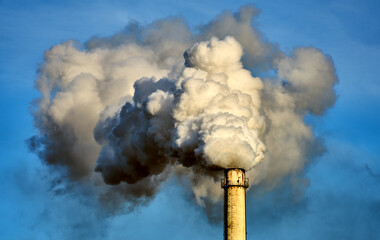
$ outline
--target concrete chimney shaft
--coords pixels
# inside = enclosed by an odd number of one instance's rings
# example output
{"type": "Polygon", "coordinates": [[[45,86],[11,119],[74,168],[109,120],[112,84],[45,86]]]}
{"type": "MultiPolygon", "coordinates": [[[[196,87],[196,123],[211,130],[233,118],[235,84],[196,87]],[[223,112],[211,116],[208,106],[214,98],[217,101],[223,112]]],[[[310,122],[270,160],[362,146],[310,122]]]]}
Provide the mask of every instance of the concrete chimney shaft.
{"type": "Polygon", "coordinates": [[[248,179],[245,178],[245,173],[244,169],[235,168],[233,169],[226,169],[224,172],[224,178],[221,183],[222,189],[223,187],[225,191],[224,196],[224,240],[246,240],[246,196],[245,189],[249,186],[248,179]]]}

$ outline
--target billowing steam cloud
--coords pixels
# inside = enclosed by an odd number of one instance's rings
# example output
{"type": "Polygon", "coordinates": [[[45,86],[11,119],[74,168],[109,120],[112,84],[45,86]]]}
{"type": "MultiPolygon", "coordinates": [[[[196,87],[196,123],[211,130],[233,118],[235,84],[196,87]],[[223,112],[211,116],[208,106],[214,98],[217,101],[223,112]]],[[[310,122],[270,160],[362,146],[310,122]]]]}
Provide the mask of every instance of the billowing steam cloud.
{"type": "Polygon", "coordinates": [[[121,112],[115,116],[99,122],[95,132],[99,144],[104,144],[98,160],[96,170],[102,173],[106,183],[115,184],[125,181],[132,184],[146,177],[160,174],[167,166],[179,163],[186,167],[196,166],[205,169],[239,167],[249,170],[263,159],[265,147],[259,137],[259,133],[264,129],[264,118],[259,114],[260,102],[260,91],[263,86],[261,79],[252,77],[249,71],[242,68],[240,60],[243,52],[240,44],[233,37],[226,37],[223,41],[213,38],[209,41],[197,43],[185,52],[186,67],[176,79],[170,79],[164,78],[158,81],[154,79],[143,78],[135,82],[134,86],[135,90],[132,103],[128,102],[123,106],[121,112]]]}
{"type": "Polygon", "coordinates": [[[305,122],[305,115],[321,115],[334,104],[336,97],[333,89],[337,79],[332,59],[313,47],[295,49],[289,56],[281,51],[275,44],[266,42],[252,25],[251,19],[259,12],[252,7],[244,7],[236,14],[224,13],[208,24],[200,27],[200,33],[192,33],[182,20],[176,18],[157,21],[147,26],[132,23],[122,32],[108,38],[92,38],[82,47],[71,41],[56,45],[46,52],[36,84],[42,95],[34,112],[35,123],[40,132],[28,141],[31,148],[49,166],[62,168],[69,180],[96,186],[102,199],[126,199],[132,202],[148,199],[157,191],[160,184],[173,174],[189,179],[196,199],[200,205],[220,201],[222,193],[219,183],[222,169],[233,167],[245,168],[254,185],[260,185],[272,188],[286,176],[296,176],[311,159],[324,150],[314,136],[312,127],[305,122]],[[101,183],[100,176],[109,184],[117,186],[109,186],[101,183]]]}

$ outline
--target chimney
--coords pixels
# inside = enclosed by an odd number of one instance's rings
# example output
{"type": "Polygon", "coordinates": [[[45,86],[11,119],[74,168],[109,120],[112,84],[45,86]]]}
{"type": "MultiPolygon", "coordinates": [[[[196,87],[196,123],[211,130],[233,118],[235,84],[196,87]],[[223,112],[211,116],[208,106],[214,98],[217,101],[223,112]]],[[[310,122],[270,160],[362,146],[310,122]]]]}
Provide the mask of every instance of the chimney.
{"type": "Polygon", "coordinates": [[[221,185],[225,192],[224,193],[224,240],[246,240],[246,201],[245,190],[249,185],[248,179],[245,178],[245,170],[238,168],[233,168],[231,169],[226,169],[224,172],[224,177],[221,182],[221,185]]]}

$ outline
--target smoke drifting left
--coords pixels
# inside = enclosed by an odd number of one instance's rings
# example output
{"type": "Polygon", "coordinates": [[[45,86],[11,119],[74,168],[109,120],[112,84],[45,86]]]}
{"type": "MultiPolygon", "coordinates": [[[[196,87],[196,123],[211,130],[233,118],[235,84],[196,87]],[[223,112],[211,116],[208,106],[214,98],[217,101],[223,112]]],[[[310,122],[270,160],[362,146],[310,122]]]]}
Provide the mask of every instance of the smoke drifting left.
{"type": "Polygon", "coordinates": [[[192,33],[182,19],[175,18],[163,19],[143,27],[133,22],[121,32],[106,38],[93,37],[82,46],[70,41],[54,46],[45,53],[36,84],[42,95],[37,101],[33,114],[39,134],[27,140],[30,147],[50,168],[64,168],[68,180],[96,189],[100,199],[126,201],[133,203],[149,200],[158,190],[161,183],[174,174],[187,179],[192,183],[192,190],[199,205],[209,208],[222,199],[223,194],[219,184],[224,168],[244,168],[253,185],[261,185],[269,189],[273,188],[285,177],[297,178],[311,159],[324,151],[314,135],[312,127],[304,121],[306,115],[321,116],[336,100],[334,89],[337,79],[332,59],[317,49],[310,47],[296,48],[289,56],[280,50],[277,45],[266,41],[252,25],[252,19],[258,15],[258,10],[248,5],[235,14],[225,12],[209,23],[200,27],[200,33],[192,33]],[[100,181],[101,176],[105,183],[117,186],[108,186],[100,181]]]}

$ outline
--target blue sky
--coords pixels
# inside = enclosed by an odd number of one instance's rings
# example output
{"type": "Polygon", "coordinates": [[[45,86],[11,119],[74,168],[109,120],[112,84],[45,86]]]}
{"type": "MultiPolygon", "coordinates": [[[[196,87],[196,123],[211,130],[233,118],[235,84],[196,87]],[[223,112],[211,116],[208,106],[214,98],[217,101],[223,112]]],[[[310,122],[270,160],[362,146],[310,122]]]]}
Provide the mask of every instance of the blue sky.
{"type": "Polygon", "coordinates": [[[0,239],[9,239],[124,239],[216,239],[222,237],[222,223],[209,223],[201,208],[188,201],[190,193],[184,191],[172,180],[164,184],[163,189],[152,202],[129,214],[107,215],[98,209],[97,203],[78,198],[76,193],[57,194],[51,190],[50,173],[35,155],[28,152],[24,140],[36,133],[29,110],[31,102],[40,95],[34,88],[38,65],[42,62],[44,51],[65,40],[74,39],[83,43],[94,35],[107,36],[119,31],[134,19],[146,25],[156,19],[171,16],[182,16],[194,31],[198,25],[206,23],[224,10],[237,11],[242,5],[253,4],[262,11],[256,25],[268,40],[278,43],[282,50],[289,53],[296,46],[314,46],[333,58],[339,80],[336,90],[339,97],[334,107],[322,118],[310,119],[317,134],[324,137],[328,151],[305,170],[311,182],[301,202],[286,205],[277,195],[251,196],[248,202],[248,239],[375,239],[380,238],[380,139],[380,70],[379,66],[380,50],[380,3],[374,0],[302,1],[298,0],[244,1],[147,1],[20,1],[0,0],[0,102],[2,110],[0,134],[0,188],[2,193],[0,203],[0,239]],[[72,213],[80,216],[73,220],[72,213]]]}

